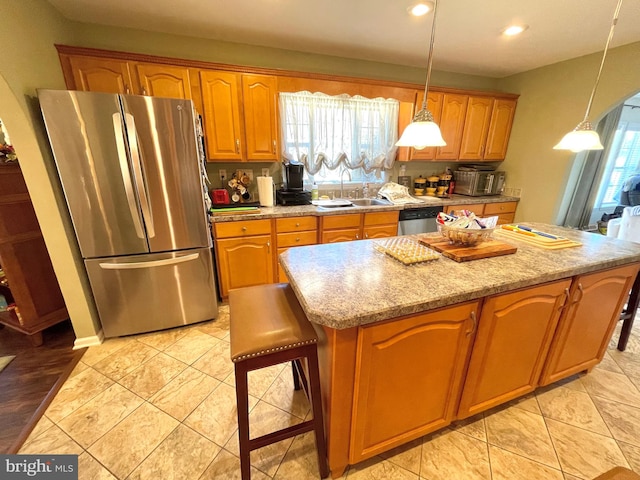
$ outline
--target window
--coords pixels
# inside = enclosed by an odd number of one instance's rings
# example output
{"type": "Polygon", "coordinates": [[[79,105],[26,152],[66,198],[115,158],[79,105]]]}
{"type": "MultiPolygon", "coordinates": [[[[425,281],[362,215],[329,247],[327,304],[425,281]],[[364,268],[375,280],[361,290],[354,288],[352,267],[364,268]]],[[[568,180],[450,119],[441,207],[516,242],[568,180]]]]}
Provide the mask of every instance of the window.
{"type": "Polygon", "coordinates": [[[384,171],[392,168],[396,153],[399,101],[390,99],[368,99],[358,96],[351,97],[347,95],[331,96],[319,93],[298,92],[296,93],[280,93],[280,110],[284,155],[287,160],[305,164],[305,176],[310,181],[323,182],[340,182],[340,177],[345,168],[349,170],[352,181],[375,181],[384,171]]]}
{"type": "Polygon", "coordinates": [[[640,174],[640,122],[621,121],[614,136],[612,146],[596,201],[596,207],[601,209],[615,206],[621,203],[620,193],[623,189],[627,189],[631,186],[624,184],[634,176],[640,174]]]}

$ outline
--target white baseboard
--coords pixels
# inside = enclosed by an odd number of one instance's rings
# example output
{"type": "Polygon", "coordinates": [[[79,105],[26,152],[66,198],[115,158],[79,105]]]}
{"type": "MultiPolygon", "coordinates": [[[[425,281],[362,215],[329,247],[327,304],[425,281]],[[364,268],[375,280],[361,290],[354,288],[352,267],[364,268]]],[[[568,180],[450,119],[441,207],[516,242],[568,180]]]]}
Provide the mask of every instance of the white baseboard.
{"type": "Polygon", "coordinates": [[[74,341],[74,345],[73,350],[75,350],[88,347],[95,346],[102,344],[104,340],[104,335],[102,330],[100,330],[97,335],[86,337],[78,338],[74,341]]]}

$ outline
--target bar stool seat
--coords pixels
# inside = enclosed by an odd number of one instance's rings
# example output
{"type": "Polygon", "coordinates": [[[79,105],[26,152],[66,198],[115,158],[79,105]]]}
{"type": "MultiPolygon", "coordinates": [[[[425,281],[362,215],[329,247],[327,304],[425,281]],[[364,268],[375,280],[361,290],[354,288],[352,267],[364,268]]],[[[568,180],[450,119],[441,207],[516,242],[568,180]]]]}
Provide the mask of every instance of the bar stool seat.
{"type": "Polygon", "coordinates": [[[239,442],[242,480],[250,479],[250,451],[313,430],[315,434],[319,468],[321,479],[329,475],[327,462],[317,352],[317,335],[302,309],[289,284],[269,284],[230,290],[229,295],[230,323],[230,352],[235,371],[239,442]],[[247,372],[289,361],[292,362],[295,389],[303,387],[313,411],[313,419],[254,439],[250,438],[249,423],[247,372]],[[309,377],[308,381],[301,360],[305,358],[309,377]]]}

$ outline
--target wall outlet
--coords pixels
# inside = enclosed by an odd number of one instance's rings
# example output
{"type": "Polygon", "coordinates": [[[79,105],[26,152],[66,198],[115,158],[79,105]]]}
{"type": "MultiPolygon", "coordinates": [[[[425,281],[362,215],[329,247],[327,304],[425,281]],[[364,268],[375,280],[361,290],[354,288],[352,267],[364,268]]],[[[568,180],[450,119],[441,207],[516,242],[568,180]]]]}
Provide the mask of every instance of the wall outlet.
{"type": "Polygon", "coordinates": [[[521,198],[522,194],[522,188],[514,188],[513,191],[513,196],[520,198],[521,198]]]}
{"type": "Polygon", "coordinates": [[[253,170],[245,170],[246,175],[248,176],[251,181],[253,181],[254,177],[254,175],[253,170]]]}
{"type": "Polygon", "coordinates": [[[228,177],[225,169],[221,169],[217,172],[219,173],[219,177],[221,181],[225,179],[229,179],[228,177]]]}
{"type": "Polygon", "coordinates": [[[269,176],[269,169],[267,168],[262,168],[262,176],[267,177],[269,176]]]}

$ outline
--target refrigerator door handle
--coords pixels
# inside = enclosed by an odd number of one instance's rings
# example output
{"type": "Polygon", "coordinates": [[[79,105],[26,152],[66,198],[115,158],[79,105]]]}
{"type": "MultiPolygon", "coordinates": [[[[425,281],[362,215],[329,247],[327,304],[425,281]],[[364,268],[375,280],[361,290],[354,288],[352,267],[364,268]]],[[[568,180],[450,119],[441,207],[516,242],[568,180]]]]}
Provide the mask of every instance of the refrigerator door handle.
{"type": "Polygon", "coordinates": [[[114,113],[112,116],[114,128],[116,145],[120,168],[125,189],[126,198],[133,222],[135,231],[138,238],[145,238],[142,224],[136,204],[132,181],[127,159],[126,148],[124,140],[124,133],[121,122],[122,118],[120,113],[114,113]]]}
{"type": "Polygon", "coordinates": [[[124,114],[131,155],[133,170],[141,206],[143,216],[147,230],[148,237],[151,238],[155,237],[155,232],[146,186],[144,181],[141,163],[134,116],[128,113],[124,114]]]}
{"type": "Polygon", "coordinates": [[[101,263],[99,264],[102,269],[109,270],[132,269],[149,268],[161,266],[171,265],[197,260],[201,254],[196,253],[185,255],[172,258],[142,262],[120,263],[101,263]]]}

